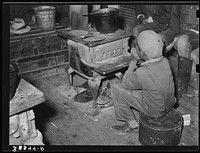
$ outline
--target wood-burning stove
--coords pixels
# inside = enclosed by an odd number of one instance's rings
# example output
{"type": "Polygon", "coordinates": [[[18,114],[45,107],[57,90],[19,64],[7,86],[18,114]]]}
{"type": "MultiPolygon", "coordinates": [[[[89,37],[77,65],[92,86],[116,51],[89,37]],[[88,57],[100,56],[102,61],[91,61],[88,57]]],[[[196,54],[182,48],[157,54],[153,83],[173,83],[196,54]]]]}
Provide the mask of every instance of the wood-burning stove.
{"type": "Polygon", "coordinates": [[[129,50],[129,39],[132,35],[130,33],[126,33],[124,30],[118,29],[114,33],[104,34],[94,31],[92,32],[88,30],[79,30],[63,29],[57,31],[59,35],[67,39],[68,48],[69,56],[69,68],[67,71],[71,85],[73,84],[72,72],[75,72],[87,79],[88,79],[89,88],[93,91],[93,108],[97,108],[97,95],[100,84],[102,79],[106,78],[109,76],[121,71],[123,68],[127,67],[131,59],[131,55],[128,50],[129,50]]]}

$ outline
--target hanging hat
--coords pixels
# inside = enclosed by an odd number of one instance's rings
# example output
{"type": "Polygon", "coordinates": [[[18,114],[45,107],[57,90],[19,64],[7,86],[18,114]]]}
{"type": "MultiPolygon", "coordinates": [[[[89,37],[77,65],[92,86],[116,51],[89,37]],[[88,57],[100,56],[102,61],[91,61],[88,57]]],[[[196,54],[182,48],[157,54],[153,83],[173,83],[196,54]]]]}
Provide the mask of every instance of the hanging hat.
{"type": "Polygon", "coordinates": [[[158,35],[158,34],[151,30],[144,30],[146,31],[142,31],[139,35],[137,39],[137,41],[139,48],[148,56],[146,57],[153,58],[157,58],[162,56],[162,52],[163,46],[164,45],[161,39],[158,35]]]}

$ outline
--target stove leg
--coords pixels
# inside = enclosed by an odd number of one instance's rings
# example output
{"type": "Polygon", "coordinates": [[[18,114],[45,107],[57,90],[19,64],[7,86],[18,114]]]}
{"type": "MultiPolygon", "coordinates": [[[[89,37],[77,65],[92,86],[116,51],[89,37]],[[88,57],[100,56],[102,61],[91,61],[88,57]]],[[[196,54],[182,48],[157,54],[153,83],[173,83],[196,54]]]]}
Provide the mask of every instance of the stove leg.
{"type": "Polygon", "coordinates": [[[91,90],[93,97],[93,103],[92,108],[97,108],[97,100],[99,87],[101,82],[101,78],[93,78],[88,80],[89,89],[91,90]]]}
{"type": "Polygon", "coordinates": [[[73,77],[72,73],[74,72],[72,68],[69,68],[67,72],[68,77],[70,85],[71,87],[73,84],[73,77]]]}

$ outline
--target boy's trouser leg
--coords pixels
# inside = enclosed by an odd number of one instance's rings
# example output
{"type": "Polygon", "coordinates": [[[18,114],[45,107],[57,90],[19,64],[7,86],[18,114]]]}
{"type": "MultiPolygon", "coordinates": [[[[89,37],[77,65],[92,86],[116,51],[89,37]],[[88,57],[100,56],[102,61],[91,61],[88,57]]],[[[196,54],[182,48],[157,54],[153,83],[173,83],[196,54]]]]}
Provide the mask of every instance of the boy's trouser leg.
{"type": "Polygon", "coordinates": [[[116,117],[118,120],[124,121],[128,121],[135,120],[134,114],[133,113],[131,109],[131,106],[139,111],[144,112],[145,112],[144,108],[143,108],[144,106],[141,101],[141,99],[140,92],[142,91],[137,90],[132,92],[129,90],[124,89],[121,85],[117,84],[113,84],[111,89],[112,99],[114,102],[115,111],[116,117]]]}

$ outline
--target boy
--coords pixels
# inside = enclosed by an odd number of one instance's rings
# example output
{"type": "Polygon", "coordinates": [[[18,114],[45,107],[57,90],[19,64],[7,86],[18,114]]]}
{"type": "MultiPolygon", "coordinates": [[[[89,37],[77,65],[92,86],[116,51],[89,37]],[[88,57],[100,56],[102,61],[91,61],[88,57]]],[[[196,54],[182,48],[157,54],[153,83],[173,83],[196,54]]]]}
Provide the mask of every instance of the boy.
{"type": "Polygon", "coordinates": [[[154,31],[150,30],[145,30],[138,35],[137,42],[137,53],[139,57],[138,59],[135,55],[133,60],[130,64],[128,69],[125,73],[122,80],[121,84],[113,84],[111,88],[111,94],[115,109],[116,118],[121,121],[125,121],[125,124],[110,127],[116,132],[122,134],[131,132],[137,130],[139,126],[135,119],[133,112],[132,114],[131,106],[136,110],[146,114],[153,117],[160,117],[164,115],[173,107],[175,103],[174,90],[174,85],[173,78],[169,64],[168,60],[162,56],[163,43],[161,39],[154,31]],[[139,58],[144,61],[141,66],[137,68],[136,63],[138,62],[139,58]]]}

